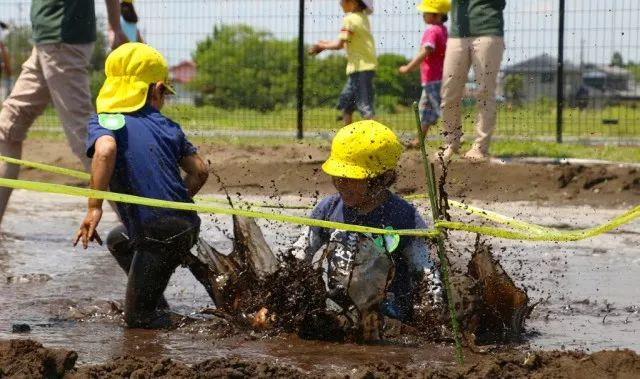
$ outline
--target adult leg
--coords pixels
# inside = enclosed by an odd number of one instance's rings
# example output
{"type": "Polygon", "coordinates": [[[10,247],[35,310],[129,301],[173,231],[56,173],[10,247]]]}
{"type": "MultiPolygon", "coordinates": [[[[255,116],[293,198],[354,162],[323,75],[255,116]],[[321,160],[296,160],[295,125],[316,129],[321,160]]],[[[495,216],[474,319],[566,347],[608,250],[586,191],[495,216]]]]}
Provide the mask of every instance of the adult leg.
{"type": "Polygon", "coordinates": [[[443,123],[443,134],[446,146],[445,155],[445,160],[448,160],[452,154],[457,152],[460,146],[460,142],[462,135],[462,121],[461,117],[462,107],[462,98],[469,69],[471,64],[470,51],[470,38],[449,38],[447,42],[447,47],[444,61],[442,87],[441,94],[441,107],[443,123]]]}
{"type": "MultiPolygon", "coordinates": [[[[0,112],[0,155],[19,159],[22,155],[22,143],[35,119],[43,112],[50,100],[49,90],[38,60],[39,48],[34,46],[31,55],[23,65],[22,70],[9,97],[6,99],[0,112]]],[[[10,179],[17,179],[19,172],[19,166],[0,162],[0,177],[10,179]]],[[[0,223],[5,212],[11,193],[11,189],[0,186],[0,223]]]]}
{"type": "Polygon", "coordinates": [[[486,36],[472,39],[471,58],[478,85],[477,101],[478,113],[476,121],[476,138],[474,142],[473,147],[469,154],[471,158],[478,157],[485,157],[488,155],[490,142],[496,123],[496,83],[498,73],[504,50],[504,41],[502,37],[486,36]]]}
{"type": "Polygon", "coordinates": [[[60,119],[69,144],[73,152],[82,162],[85,168],[89,170],[91,161],[85,154],[85,146],[87,134],[87,123],[89,118],[94,111],[89,88],[89,75],[88,70],[93,44],[68,44],[63,43],[57,44],[43,45],[39,57],[43,72],[48,85],[52,100],[60,119]]]}

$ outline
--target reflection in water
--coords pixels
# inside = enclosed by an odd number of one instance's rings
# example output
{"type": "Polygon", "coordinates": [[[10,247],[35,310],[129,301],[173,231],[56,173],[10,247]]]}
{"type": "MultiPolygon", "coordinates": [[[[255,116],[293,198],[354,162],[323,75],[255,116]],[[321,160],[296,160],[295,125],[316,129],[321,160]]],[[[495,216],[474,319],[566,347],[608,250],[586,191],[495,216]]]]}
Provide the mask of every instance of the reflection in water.
{"type": "MultiPolygon", "coordinates": [[[[215,356],[242,355],[252,357],[267,357],[294,364],[302,368],[347,366],[379,359],[392,359],[400,363],[450,360],[453,352],[449,346],[413,347],[408,345],[366,346],[305,341],[289,336],[253,340],[245,335],[218,339],[208,333],[207,328],[166,331],[126,330],[120,317],[109,313],[110,308],[123,301],[126,278],[104,247],[93,246],[86,250],[71,247],[71,239],[84,215],[85,200],[66,197],[15,191],[0,236],[0,338],[29,337],[48,345],[77,350],[80,364],[99,362],[115,356],[128,354],[149,357],[165,356],[188,362],[196,362],[215,356]],[[51,280],[7,284],[6,277],[26,274],[47,274],[51,280]],[[11,334],[13,323],[28,323],[33,331],[24,335],[11,334]]],[[[640,259],[637,254],[639,222],[623,227],[625,233],[610,234],[586,241],[562,244],[494,241],[495,250],[516,281],[526,286],[533,301],[543,299],[527,324],[538,332],[530,341],[535,346],[545,348],[588,348],[592,350],[625,347],[640,350],[640,339],[637,289],[640,285],[640,259]]],[[[173,309],[186,316],[212,304],[205,291],[186,269],[178,268],[165,293],[173,309]]],[[[492,208],[507,214],[534,219],[526,213],[544,214],[548,223],[560,221],[584,225],[604,220],[618,211],[600,211],[596,214],[580,209],[547,209],[495,204],[492,208]]],[[[231,245],[225,234],[232,228],[228,218],[204,215],[202,236],[222,251],[230,249],[231,245]]],[[[288,247],[301,231],[297,226],[261,223],[267,239],[276,249],[288,247]]],[[[99,230],[103,235],[117,223],[114,215],[107,211],[99,230]]],[[[452,238],[472,241],[472,236],[452,232],[452,238]]]]}

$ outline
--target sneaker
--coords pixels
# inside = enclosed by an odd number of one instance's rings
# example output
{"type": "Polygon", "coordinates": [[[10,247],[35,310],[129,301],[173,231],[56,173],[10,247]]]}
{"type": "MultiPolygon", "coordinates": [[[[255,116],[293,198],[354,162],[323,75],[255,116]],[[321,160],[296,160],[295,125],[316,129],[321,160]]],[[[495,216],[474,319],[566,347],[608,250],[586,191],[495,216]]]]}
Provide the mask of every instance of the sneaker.
{"type": "Polygon", "coordinates": [[[489,155],[483,152],[479,149],[475,147],[472,147],[464,156],[464,158],[473,161],[484,161],[489,159],[489,155]]]}

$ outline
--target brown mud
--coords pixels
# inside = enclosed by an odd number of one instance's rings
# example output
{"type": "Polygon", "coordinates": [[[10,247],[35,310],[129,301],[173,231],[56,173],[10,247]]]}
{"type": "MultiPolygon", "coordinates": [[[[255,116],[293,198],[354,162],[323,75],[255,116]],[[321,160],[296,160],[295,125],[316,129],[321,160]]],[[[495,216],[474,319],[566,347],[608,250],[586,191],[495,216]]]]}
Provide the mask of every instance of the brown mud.
{"type": "MultiPolygon", "coordinates": [[[[43,338],[48,346],[63,346],[67,349],[48,349],[33,341],[0,341],[0,377],[320,377],[478,377],[639,377],[640,357],[629,349],[592,353],[557,351],[530,351],[522,345],[502,347],[487,354],[465,350],[466,365],[461,368],[454,365],[450,334],[446,330],[423,328],[387,323],[384,344],[377,346],[322,343],[302,344],[286,334],[305,327],[305,310],[293,307],[299,298],[309,298],[309,293],[302,293],[304,277],[293,277],[282,271],[272,278],[274,287],[261,286],[255,298],[269,298],[281,314],[282,322],[276,325],[277,337],[269,332],[250,332],[227,319],[214,316],[204,320],[178,316],[178,329],[154,336],[151,343],[144,343],[144,333],[121,332],[121,309],[118,302],[103,299],[122,299],[124,277],[113,282],[110,274],[116,271],[107,253],[96,264],[80,263],[98,279],[87,287],[76,273],[63,270],[65,249],[52,256],[56,264],[44,260],[48,253],[28,250],[39,244],[45,249],[62,245],[48,229],[40,236],[11,236],[5,242],[9,265],[0,269],[12,275],[3,288],[16,295],[14,308],[3,313],[3,319],[24,320],[9,316],[36,291],[41,297],[31,303],[48,308],[54,316],[50,323],[38,324],[46,312],[39,309],[33,319],[23,318],[35,329],[30,338],[43,338]],[[22,260],[32,263],[54,278],[38,284],[33,275],[19,268],[22,260]],[[83,332],[96,334],[93,338],[111,347],[105,351],[93,347],[95,342],[78,338],[83,332]],[[79,303],[57,299],[49,293],[59,293],[79,303]],[[158,353],[154,349],[155,343],[166,347],[158,353]],[[98,356],[87,353],[92,348],[99,352],[98,356]],[[272,291],[278,287],[292,290],[272,291]],[[23,248],[21,237],[28,243],[23,248]],[[84,351],[74,356],[73,350],[84,351]],[[72,342],[64,341],[72,335],[72,342]]],[[[640,197],[640,171],[619,166],[504,165],[456,161],[450,166],[448,192],[451,198],[496,202],[524,200],[552,206],[589,205],[594,207],[625,208],[637,204],[640,197]]],[[[269,196],[294,195],[317,197],[334,191],[329,179],[321,172],[320,165],[328,155],[328,149],[293,143],[287,146],[261,147],[200,145],[201,152],[232,194],[269,196]]],[[[535,317],[538,326],[578,316],[571,326],[573,331],[557,328],[568,335],[581,336],[581,328],[598,329],[603,339],[609,325],[615,323],[610,348],[634,345],[615,341],[620,332],[636,333],[638,309],[632,299],[610,306],[598,291],[615,287],[601,275],[608,272],[608,266],[603,266],[586,292],[594,295],[594,300],[584,301],[568,289],[543,304],[535,317]]],[[[26,141],[25,159],[51,163],[64,167],[81,168],[64,142],[26,141]]],[[[425,191],[422,164],[417,152],[411,150],[404,154],[396,192],[413,193],[425,191]]],[[[540,262],[554,281],[564,281],[574,267],[563,259],[553,257],[540,262]]],[[[84,186],[81,181],[32,170],[23,170],[20,178],[84,186]]],[[[529,291],[548,280],[544,272],[526,275],[512,257],[505,268],[521,273],[516,282],[528,281],[529,291]]],[[[511,254],[535,263],[541,248],[526,250],[510,246],[511,254]]],[[[608,255],[598,251],[584,258],[579,254],[592,250],[576,246],[578,254],[569,259],[618,259],[613,250],[608,255]]],[[[593,263],[584,263],[571,277],[585,281],[593,263]]],[[[193,309],[185,305],[191,298],[173,290],[172,301],[178,299],[182,309],[193,309]]],[[[625,293],[633,294],[637,277],[626,275],[625,293]]],[[[222,193],[220,183],[212,179],[204,190],[208,193],[222,193]]],[[[633,272],[636,263],[626,264],[613,260],[612,267],[624,267],[633,272]]],[[[248,302],[243,309],[252,314],[261,304],[248,302]]],[[[468,257],[458,271],[467,273],[468,257]]],[[[477,286],[472,283],[476,296],[483,296],[477,286]]],[[[201,294],[194,303],[201,304],[205,301],[201,294]]],[[[67,221],[61,216],[56,229],[67,221]]],[[[522,320],[511,313],[506,319],[522,320]]],[[[533,301],[541,300],[541,290],[533,301]]],[[[74,215],[73,228],[80,216],[74,215]]]]}
{"type": "MultiPolygon", "coordinates": [[[[459,158],[450,165],[447,189],[450,197],[457,200],[466,199],[488,202],[531,201],[543,204],[566,205],[591,205],[595,207],[628,207],[636,205],[640,199],[640,169],[616,165],[604,166],[580,166],[549,164],[517,164],[474,163],[459,158]]],[[[273,196],[296,195],[311,197],[335,192],[328,176],[323,173],[320,167],[329,154],[329,148],[295,142],[287,145],[259,146],[199,144],[199,151],[232,194],[273,196]]],[[[24,159],[47,163],[70,168],[83,169],[64,141],[26,140],[24,150],[24,159]]],[[[426,190],[422,162],[418,150],[406,150],[402,157],[395,191],[404,194],[422,193],[426,190]]],[[[76,185],[84,185],[83,181],[30,169],[22,169],[21,179],[76,185]]],[[[219,183],[212,179],[206,184],[203,193],[223,193],[219,183]]]]}
{"type": "Polygon", "coordinates": [[[306,371],[274,360],[246,359],[238,357],[208,359],[194,364],[187,364],[169,359],[153,359],[130,356],[120,356],[100,365],[75,365],[77,354],[73,351],[46,348],[39,343],[29,340],[0,341],[0,377],[69,378],[151,378],[155,377],[170,378],[242,378],[247,377],[270,378],[274,377],[299,378],[337,377],[346,378],[389,378],[412,377],[449,378],[607,378],[635,378],[640,374],[640,355],[629,350],[606,351],[589,354],[582,352],[529,352],[513,351],[479,355],[467,355],[467,362],[463,367],[450,363],[438,364],[431,367],[407,366],[387,360],[354,366],[337,375],[321,371],[306,371]]]}

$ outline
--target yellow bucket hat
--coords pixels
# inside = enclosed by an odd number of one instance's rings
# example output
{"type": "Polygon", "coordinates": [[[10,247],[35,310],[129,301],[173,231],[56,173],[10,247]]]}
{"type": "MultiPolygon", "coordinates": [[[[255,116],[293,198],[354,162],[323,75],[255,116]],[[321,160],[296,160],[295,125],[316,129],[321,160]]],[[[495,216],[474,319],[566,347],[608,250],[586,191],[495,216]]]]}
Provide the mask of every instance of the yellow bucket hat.
{"type": "Polygon", "coordinates": [[[160,81],[164,82],[168,92],[175,94],[174,90],[168,85],[168,66],[164,57],[155,49],[145,44],[134,42],[122,44],[110,53],[105,62],[105,69],[106,79],[100,91],[96,101],[97,113],[126,113],[133,112],[143,107],[146,102],[149,85],[160,81]]]}
{"type": "Polygon", "coordinates": [[[356,179],[362,179],[373,178],[382,174],[387,171],[395,168],[402,152],[403,148],[394,132],[381,123],[371,120],[365,120],[350,124],[340,129],[335,136],[332,142],[330,157],[322,166],[324,172],[332,176],[356,179]]]}
{"type": "Polygon", "coordinates": [[[446,14],[450,11],[451,5],[450,0],[423,0],[417,7],[418,11],[422,13],[431,13],[446,14]]]}

